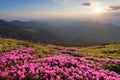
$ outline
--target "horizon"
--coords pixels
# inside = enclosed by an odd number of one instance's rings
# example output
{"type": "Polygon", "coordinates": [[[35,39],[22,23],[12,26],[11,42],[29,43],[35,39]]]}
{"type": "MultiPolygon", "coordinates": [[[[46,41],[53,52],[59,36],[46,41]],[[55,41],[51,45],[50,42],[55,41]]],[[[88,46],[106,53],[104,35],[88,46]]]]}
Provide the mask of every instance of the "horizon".
{"type": "Polygon", "coordinates": [[[56,18],[42,19],[3,19],[1,18],[0,20],[3,20],[9,22],[15,21],[26,22],[32,22],[30,21],[39,22],[37,23],[41,22],[45,22],[50,23],[48,24],[59,22],[57,23],[62,22],[67,22],[65,21],[69,22],[74,21],[72,22],[76,21],[79,22],[77,21],[82,22],[91,22],[103,24],[110,24],[120,27],[120,25],[119,21],[117,19],[114,23],[114,19],[113,21],[109,21],[105,20],[107,21],[103,20],[105,21],[98,19],[94,20],[96,19],[90,19],[86,18],[85,20],[85,18],[81,19],[73,18],[56,18]],[[117,20],[118,22],[116,22],[117,20]]]}

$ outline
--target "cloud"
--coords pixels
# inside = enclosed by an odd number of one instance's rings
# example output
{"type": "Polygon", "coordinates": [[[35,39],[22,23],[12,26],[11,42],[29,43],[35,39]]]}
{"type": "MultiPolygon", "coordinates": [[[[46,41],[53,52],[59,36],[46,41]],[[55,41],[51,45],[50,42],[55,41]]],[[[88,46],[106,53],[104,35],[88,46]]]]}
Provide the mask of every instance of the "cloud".
{"type": "Polygon", "coordinates": [[[120,10],[120,6],[110,6],[108,7],[112,10],[120,10]]]}
{"type": "Polygon", "coordinates": [[[89,2],[85,2],[87,3],[82,3],[83,6],[91,6],[91,3],[89,2]]]}
{"type": "Polygon", "coordinates": [[[73,0],[52,0],[54,1],[58,1],[67,2],[71,2],[73,0]]]}
{"type": "Polygon", "coordinates": [[[63,2],[71,2],[73,0],[63,0],[63,2]]]}
{"type": "Polygon", "coordinates": [[[111,12],[111,16],[112,15],[116,16],[120,18],[120,12],[111,12]]]}

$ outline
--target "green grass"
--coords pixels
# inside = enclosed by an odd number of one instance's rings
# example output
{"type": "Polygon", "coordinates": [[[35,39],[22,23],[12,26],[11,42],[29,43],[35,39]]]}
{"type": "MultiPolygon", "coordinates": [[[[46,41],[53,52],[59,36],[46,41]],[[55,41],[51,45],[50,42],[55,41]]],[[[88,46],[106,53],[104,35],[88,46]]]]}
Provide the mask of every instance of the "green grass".
{"type": "Polygon", "coordinates": [[[23,49],[30,47],[35,49],[37,51],[37,55],[40,57],[43,57],[47,54],[56,55],[60,52],[57,50],[53,48],[56,46],[52,45],[48,45],[38,44],[26,41],[17,40],[11,39],[8,40],[0,39],[0,54],[2,54],[2,53],[14,50],[22,48],[23,49]]]}
{"type": "MultiPolygon", "coordinates": [[[[4,39],[0,38],[0,54],[1,54],[5,52],[14,50],[22,48],[24,49],[29,47],[33,48],[37,51],[37,55],[40,57],[43,57],[47,55],[57,55],[59,54],[59,50],[58,50],[55,48],[60,46],[51,45],[47,45],[34,43],[26,41],[17,40],[13,39],[4,39]]],[[[79,57],[83,56],[88,57],[92,56],[92,57],[107,58],[113,58],[120,59],[120,44],[109,44],[107,45],[96,46],[88,47],[82,47],[78,49],[80,49],[80,53],[78,54],[74,54],[73,52],[73,56],[81,56],[79,57]]],[[[60,47],[62,47],[61,45],[60,47]]]]}
{"type": "Polygon", "coordinates": [[[109,44],[107,45],[96,46],[90,47],[86,47],[80,48],[81,52],[86,52],[88,56],[98,57],[103,58],[115,58],[120,59],[120,44],[109,44]]]}
{"type": "Polygon", "coordinates": [[[37,32],[37,30],[32,28],[24,28],[25,31],[33,32],[37,32]]]}

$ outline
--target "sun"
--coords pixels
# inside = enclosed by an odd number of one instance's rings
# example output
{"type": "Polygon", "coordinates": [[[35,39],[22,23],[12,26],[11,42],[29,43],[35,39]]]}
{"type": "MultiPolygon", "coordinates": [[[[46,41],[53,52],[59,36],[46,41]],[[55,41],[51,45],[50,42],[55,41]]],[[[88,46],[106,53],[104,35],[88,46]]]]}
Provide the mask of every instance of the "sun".
{"type": "Polygon", "coordinates": [[[100,14],[104,13],[104,11],[102,7],[100,6],[95,6],[93,10],[94,13],[96,14],[100,14]]]}
{"type": "Polygon", "coordinates": [[[107,12],[107,8],[103,3],[97,2],[93,2],[92,7],[93,14],[102,14],[107,12]]]}

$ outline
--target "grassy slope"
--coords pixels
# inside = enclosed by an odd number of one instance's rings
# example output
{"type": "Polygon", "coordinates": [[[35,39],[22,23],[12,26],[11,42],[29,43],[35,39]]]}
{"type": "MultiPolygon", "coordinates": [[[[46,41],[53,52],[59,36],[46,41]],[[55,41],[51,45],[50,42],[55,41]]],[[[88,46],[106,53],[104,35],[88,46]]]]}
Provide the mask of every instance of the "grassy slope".
{"type": "Polygon", "coordinates": [[[11,50],[22,49],[20,48],[24,49],[30,47],[35,49],[36,51],[37,49],[37,52],[40,57],[44,57],[46,53],[47,54],[58,54],[59,53],[57,49],[56,51],[54,48],[56,46],[50,45],[38,44],[26,41],[17,40],[13,39],[6,39],[0,38],[0,54],[5,53],[3,52],[13,51],[11,50]]]}
{"type": "MultiPolygon", "coordinates": [[[[60,46],[50,45],[38,44],[30,42],[22,41],[21,40],[7,39],[0,38],[0,53],[2,53],[13,50],[23,48],[31,47],[36,49],[37,50],[37,54],[41,57],[43,57],[48,54],[52,55],[56,55],[59,54],[59,50],[58,50],[55,48],[60,46]]],[[[120,59],[120,44],[109,44],[107,45],[95,46],[91,47],[87,47],[79,48],[80,49],[80,53],[75,55],[76,56],[91,56],[95,57],[108,58],[115,58],[120,59]]]]}
{"type": "Polygon", "coordinates": [[[110,44],[106,45],[97,46],[89,47],[85,47],[80,49],[82,53],[83,52],[86,52],[87,55],[90,56],[104,58],[115,58],[120,59],[120,44],[110,44]]]}

